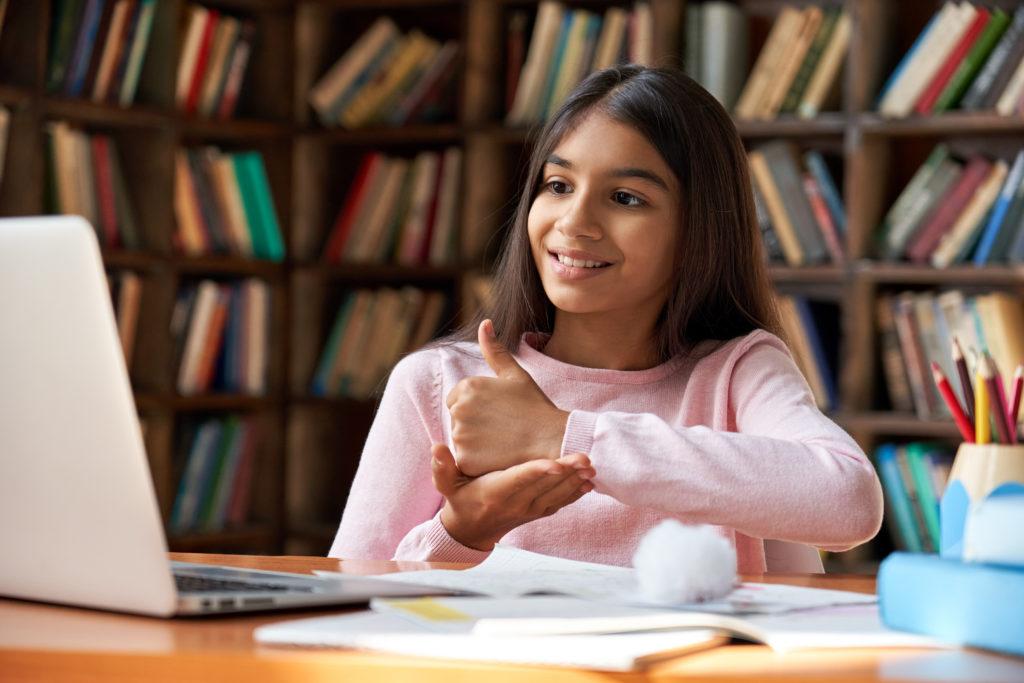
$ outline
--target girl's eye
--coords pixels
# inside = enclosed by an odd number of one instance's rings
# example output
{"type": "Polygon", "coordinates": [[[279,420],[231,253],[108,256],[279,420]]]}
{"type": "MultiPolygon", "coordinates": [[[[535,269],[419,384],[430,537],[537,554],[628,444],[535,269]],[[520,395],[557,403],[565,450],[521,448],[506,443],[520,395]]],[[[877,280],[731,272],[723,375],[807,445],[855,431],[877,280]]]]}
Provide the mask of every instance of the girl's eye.
{"type": "Polygon", "coordinates": [[[546,188],[553,194],[558,195],[566,193],[568,186],[566,182],[555,180],[547,183],[546,188]]]}
{"type": "Polygon", "coordinates": [[[616,202],[628,207],[638,207],[643,206],[645,202],[638,197],[630,193],[623,191],[616,191],[613,196],[616,202]]]}

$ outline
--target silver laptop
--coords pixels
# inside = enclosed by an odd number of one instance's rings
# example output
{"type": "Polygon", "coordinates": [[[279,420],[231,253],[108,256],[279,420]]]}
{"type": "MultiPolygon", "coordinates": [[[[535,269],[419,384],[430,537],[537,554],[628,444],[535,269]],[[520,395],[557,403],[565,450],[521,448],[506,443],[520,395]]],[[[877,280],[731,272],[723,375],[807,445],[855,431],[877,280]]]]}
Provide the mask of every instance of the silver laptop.
{"type": "Polygon", "coordinates": [[[302,575],[169,562],[165,538],[97,242],[92,227],[79,217],[44,217],[0,220],[0,554],[0,595],[73,605],[162,616],[258,610],[325,604],[365,603],[372,596],[419,595],[438,591],[354,576],[337,581],[302,575]]]}

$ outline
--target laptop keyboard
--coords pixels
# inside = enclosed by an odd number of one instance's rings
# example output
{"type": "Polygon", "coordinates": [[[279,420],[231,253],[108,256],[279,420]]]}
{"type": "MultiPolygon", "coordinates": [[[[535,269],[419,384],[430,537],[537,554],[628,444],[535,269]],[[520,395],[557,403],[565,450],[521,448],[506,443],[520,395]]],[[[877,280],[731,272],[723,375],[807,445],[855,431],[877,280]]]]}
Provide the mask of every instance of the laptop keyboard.
{"type": "Polygon", "coordinates": [[[178,591],[192,593],[205,592],[312,592],[312,588],[308,587],[281,584],[231,580],[174,574],[178,591]]]}

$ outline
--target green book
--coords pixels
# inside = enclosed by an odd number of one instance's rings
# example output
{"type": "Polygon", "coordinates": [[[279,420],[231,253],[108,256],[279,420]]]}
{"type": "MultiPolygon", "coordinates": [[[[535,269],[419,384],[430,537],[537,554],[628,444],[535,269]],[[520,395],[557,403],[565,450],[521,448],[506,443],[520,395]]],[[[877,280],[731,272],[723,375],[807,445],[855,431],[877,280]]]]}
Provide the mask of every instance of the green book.
{"type": "Polygon", "coordinates": [[[208,477],[203,483],[202,499],[196,520],[200,528],[210,530],[214,528],[214,512],[216,508],[219,490],[226,484],[224,480],[227,473],[229,456],[233,444],[238,434],[239,424],[237,417],[231,416],[224,421],[219,440],[216,447],[215,458],[208,477]]]}
{"type": "Polygon", "coordinates": [[[356,296],[356,292],[350,292],[346,297],[338,313],[317,367],[312,384],[312,393],[319,396],[329,396],[329,385],[330,373],[340,348],[343,335],[348,323],[356,296]]]}
{"type": "Polygon", "coordinates": [[[569,11],[564,15],[554,55],[547,74],[544,92],[537,115],[538,119],[542,120],[552,114],[554,93],[559,77],[573,23],[578,20],[576,11],[569,11]]]}
{"type": "Polygon", "coordinates": [[[841,14],[841,8],[836,7],[826,10],[821,24],[794,79],[780,109],[780,113],[795,113],[817,65],[834,31],[835,26],[841,14]]]}
{"type": "Polygon", "coordinates": [[[938,169],[950,156],[949,147],[944,143],[938,143],[923,164],[919,168],[886,214],[877,233],[876,242],[877,253],[889,259],[898,258],[902,253],[903,245],[906,241],[906,237],[892,234],[894,226],[900,224],[906,216],[914,207],[919,195],[925,191],[926,187],[938,169]]]}
{"type": "Polygon", "coordinates": [[[284,246],[262,158],[259,152],[240,152],[231,156],[256,257],[280,262],[284,257],[284,246]]]}
{"type": "Polygon", "coordinates": [[[967,89],[975,78],[1010,23],[1010,15],[1000,9],[995,8],[985,28],[971,49],[958,66],[933,107],[933,114],[942,113],[957,106],[967,89]]]}
{"type": "Polygon", "coordinates": [[[932,449],[926,444],[918,442],[907,444],[906,449],[906,454],[910,470],[917,493],[917,501],[921,510],[927,532],[931,539],[933,548],[940,548],[939,506],[939,502],[934,489],[933,480],[929,465],[932,449]]]}
{"type": "Polygon", "coordinates": [[[71,58],[81,14],[85,4],[84,0],[63,0],[57,3],[51,28],[51,39],[47,73],[46,90],[51,93],[60,91],[63,85],[71,58]]]}

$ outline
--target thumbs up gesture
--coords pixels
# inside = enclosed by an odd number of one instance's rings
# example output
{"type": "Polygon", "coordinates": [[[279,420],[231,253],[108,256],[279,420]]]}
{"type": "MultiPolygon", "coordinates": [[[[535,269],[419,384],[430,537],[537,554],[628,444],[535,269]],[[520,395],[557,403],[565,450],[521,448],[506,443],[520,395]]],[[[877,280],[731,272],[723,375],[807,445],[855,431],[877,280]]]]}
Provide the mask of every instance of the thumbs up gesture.
{"type": "Polygon", "coordinates": [[[473,476],[507,468],[530,460],[558,458],[569,413],[556,407],[503,345],[495,338],[492,321],[484,320],[478,331],[479,346],[495,377],[472,376],[461,380],[449,394],[446,401],[451,417],[456,462],[464,475],[473,476]]]}

